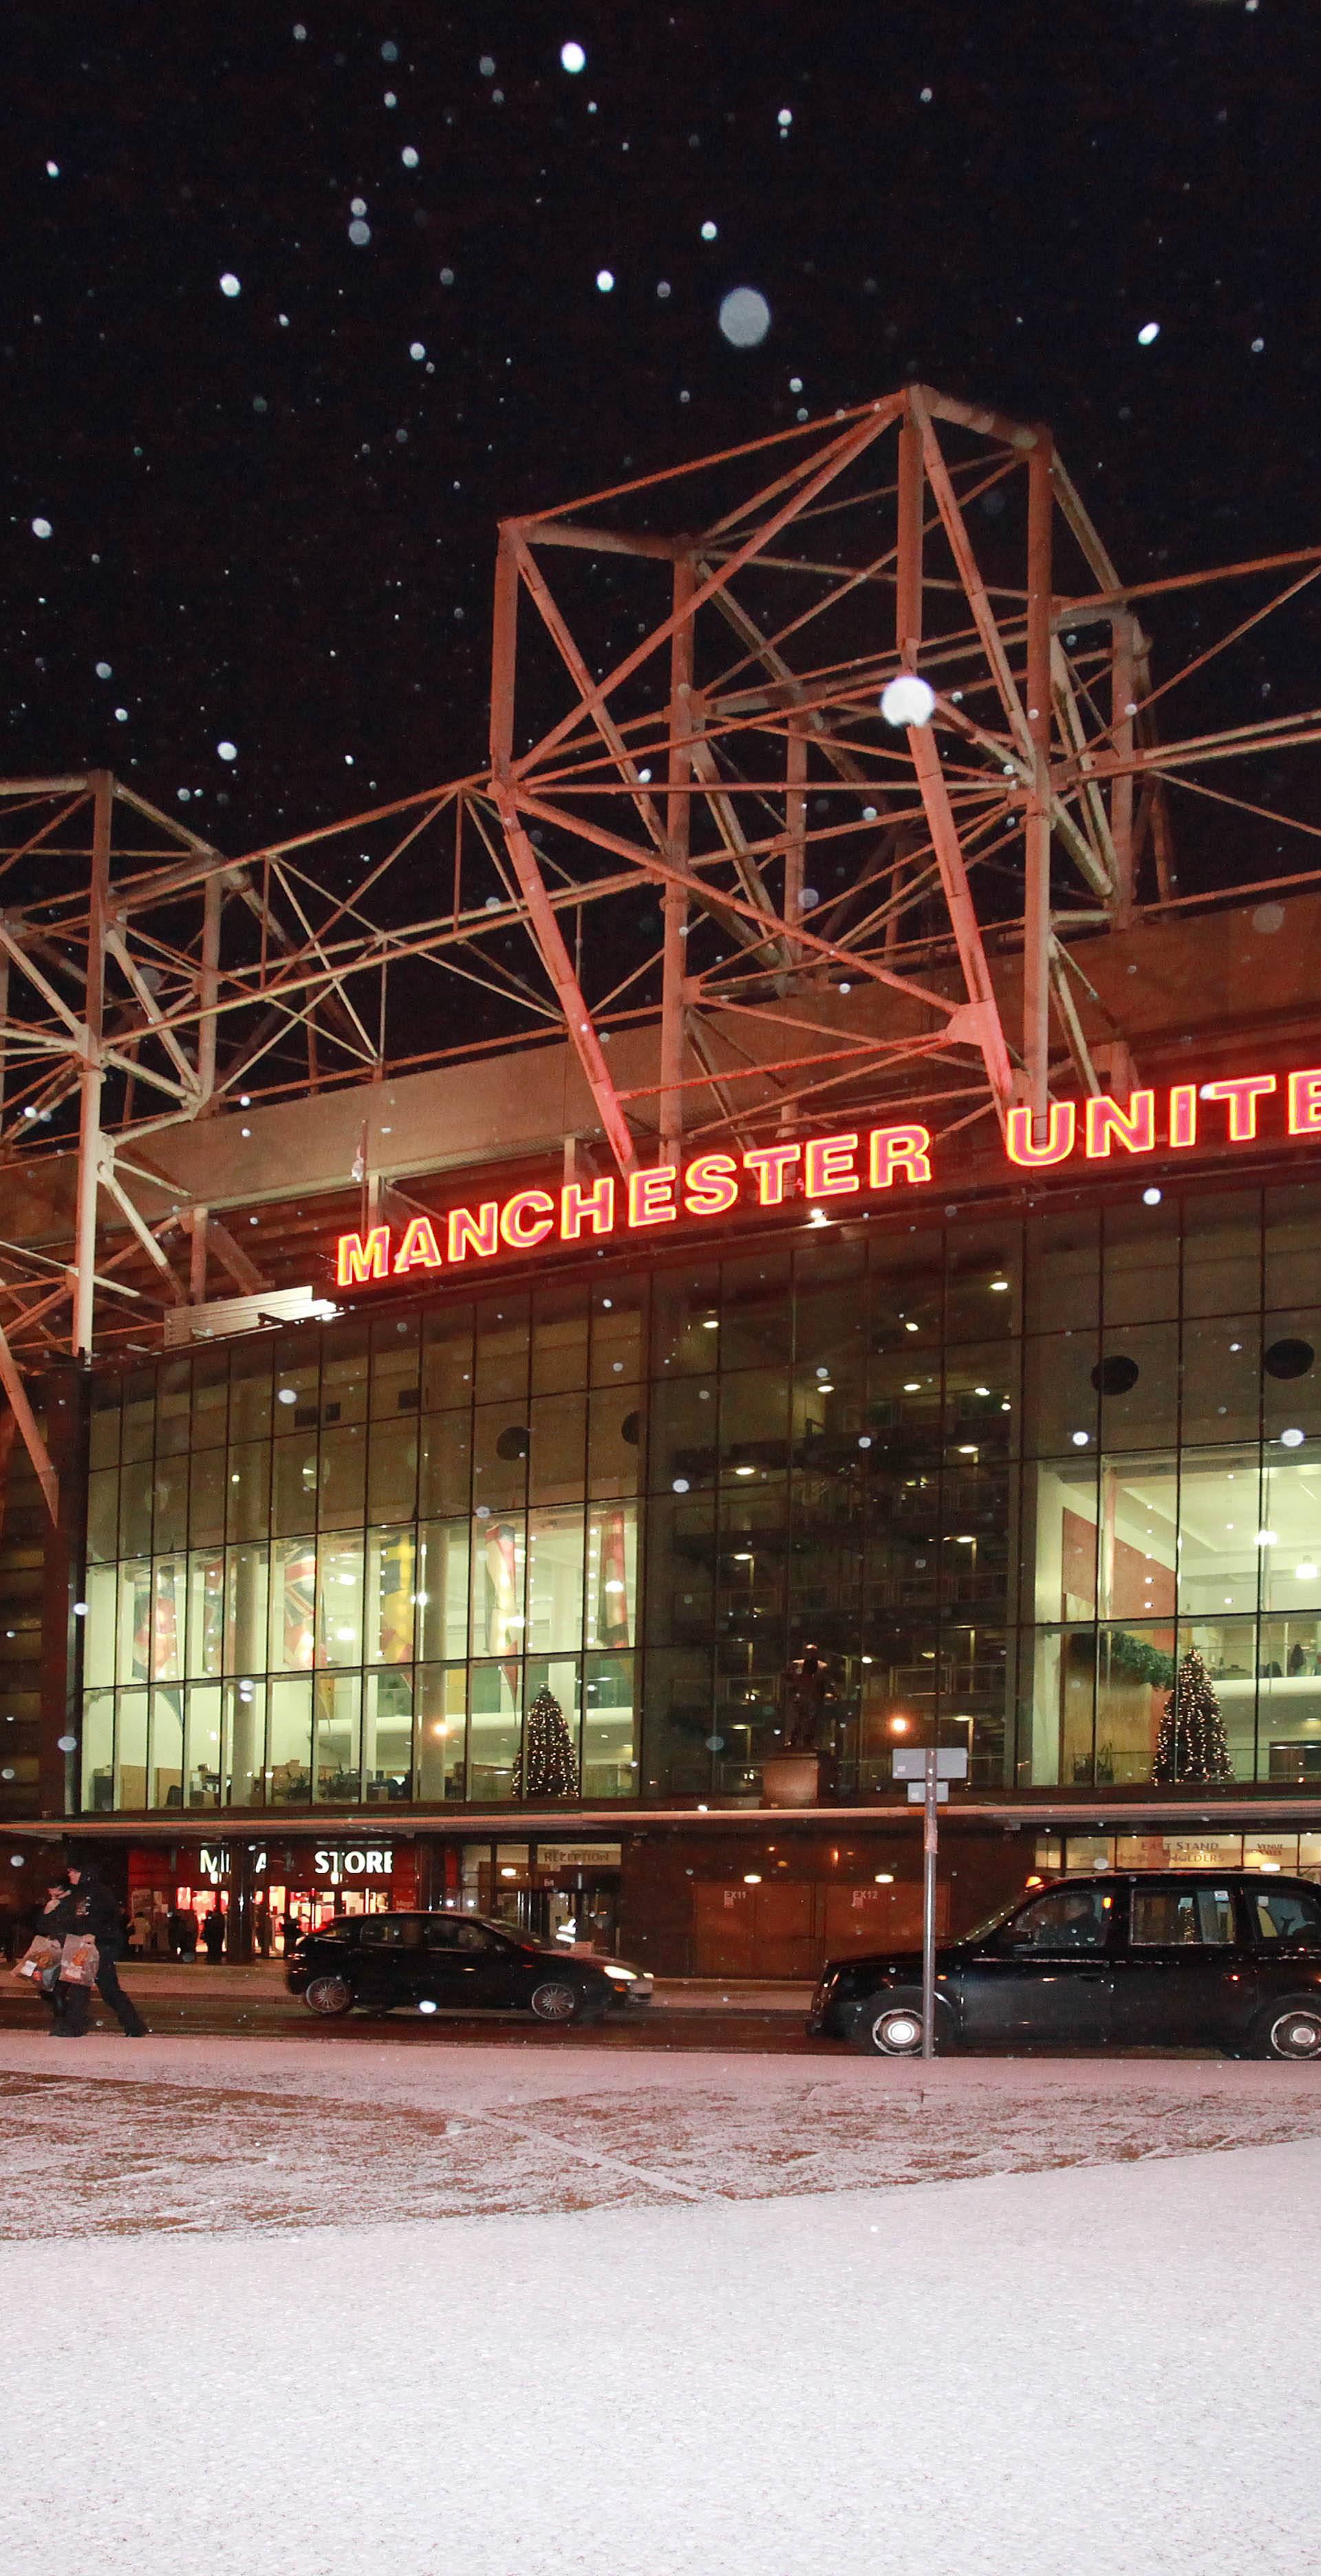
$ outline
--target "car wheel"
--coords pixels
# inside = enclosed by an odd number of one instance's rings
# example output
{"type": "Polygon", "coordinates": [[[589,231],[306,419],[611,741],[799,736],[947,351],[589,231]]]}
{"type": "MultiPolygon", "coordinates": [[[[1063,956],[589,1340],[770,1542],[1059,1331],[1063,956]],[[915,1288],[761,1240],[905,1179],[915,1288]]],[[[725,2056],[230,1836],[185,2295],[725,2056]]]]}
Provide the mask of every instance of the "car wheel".
{"type": "Polygon", "coordinates": [[[1310,1999],[1271,2007],[1258,2026],[1255,2054],[1264,2057],[1301,2062],[1321,2059],[1321,2005],[1310,1999]]]}
{"type": "Polygon", "coordinates": [[[354,1999],[351,1987],[343,1977],[335,1974],[323,1974],[310,1980],[304,1992],[304,2002],[311,2011],[323,2017],[336,2017],[348,2013],[352,2008],[354,1999]]]}
{"type": "Polygon", "coordinates": [[[549,1979],[538,1986],[530,1997],[531,2009],[538,2018],[553,2023],[566,2024],[578,2018],[581,2010],[581,1998],[577,1988],[565,1982],[549,1979]]]}
{"type": "Polygon", "coordinates": [[[920,2056],[922,2048],[922,2018],[920,2005],[873,1998],[860,2011],[851,2034],[852,2045],[863,2052],[905,2057],[920,2056]]]}

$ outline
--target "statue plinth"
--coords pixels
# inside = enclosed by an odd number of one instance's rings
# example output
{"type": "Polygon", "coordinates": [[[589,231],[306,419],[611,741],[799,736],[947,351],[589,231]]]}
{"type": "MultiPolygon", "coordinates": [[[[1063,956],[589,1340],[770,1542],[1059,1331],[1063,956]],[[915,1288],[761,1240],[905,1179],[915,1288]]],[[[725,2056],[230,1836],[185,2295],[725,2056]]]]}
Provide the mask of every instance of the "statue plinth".
{"type": "Polygon", "coordinates": [[[814,1806],[818,1802],[820,1757],[816,1752],[791,1751],[764,1758],[762,1765],[762,1806],[773,1808],[814,1806]]]}

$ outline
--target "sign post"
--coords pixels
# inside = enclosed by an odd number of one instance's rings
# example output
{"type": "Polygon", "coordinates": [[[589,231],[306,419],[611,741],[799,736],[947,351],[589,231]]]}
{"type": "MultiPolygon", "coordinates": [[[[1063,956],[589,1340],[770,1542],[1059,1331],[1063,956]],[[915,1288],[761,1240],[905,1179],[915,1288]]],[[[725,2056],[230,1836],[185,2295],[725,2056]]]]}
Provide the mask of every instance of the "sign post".
{"type": "Polygon", "coordinates": [[[893,1778],[905,1781],[910,1804],[922,1803],[924,1814],[923,1839],[924,1875],[922,1998],[922,2057],[929,2060],[936,2053],[934,2024],[938,1837],[938,1809],[948,1800],[950,1779],[967,1780],[968,1754],[966,1747],[940,1748],[933,1746],[896,1749],[893,1754],[893,1778]]]}

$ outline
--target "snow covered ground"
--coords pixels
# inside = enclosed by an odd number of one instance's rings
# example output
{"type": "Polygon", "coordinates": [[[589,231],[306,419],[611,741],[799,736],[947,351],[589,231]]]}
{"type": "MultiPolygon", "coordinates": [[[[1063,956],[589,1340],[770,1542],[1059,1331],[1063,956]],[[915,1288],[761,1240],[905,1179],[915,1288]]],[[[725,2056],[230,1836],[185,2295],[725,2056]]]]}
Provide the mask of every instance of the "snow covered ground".
{"type": "Polygon", "coordinates": [[[1176,2571],[1238,2557],[1267,2572],[1313,2562],[1318,2522],[1310,2455],[1321,2367],[1311,2322],[1321,2290],[1321,2085],[1314,2070],[1192,2061],[953,2061],[930,2068],[841,2060],[524,2053],[212,2041],[86,2042],[74,2068],[37,2037],[0,2041],[0,2121],[5,2137],[0,2302],[11,2321],[10,2446],[0,2498],[0,2561],[9,2576],[121,2575],[158,2563],[242,2568],[245,2576],[725,2576],[1002,2576],[1090,2567],[1176,2571]],[[59,2439],[21,2439],[24,2346],[61,2415],[59,2439]]]}

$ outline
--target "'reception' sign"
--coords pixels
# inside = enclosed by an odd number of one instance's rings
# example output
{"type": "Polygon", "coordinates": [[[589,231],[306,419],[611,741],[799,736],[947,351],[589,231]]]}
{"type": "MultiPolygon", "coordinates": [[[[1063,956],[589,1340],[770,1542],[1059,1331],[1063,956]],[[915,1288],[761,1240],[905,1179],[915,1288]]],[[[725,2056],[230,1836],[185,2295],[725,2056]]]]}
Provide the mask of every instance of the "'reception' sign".
{"type": "MultiPolygon", "coordinates": [[[[781,1142],[740,1152],[704,1152],[684,1165],[658,1165],[549,1190],[533,1187],[434,1216],[416,1215],[401,1229],[385,1224],[337,1238],[337,1283],[344,1287],[492,1259],[504,1251],[525,1253],[548,1241],[563,1244],[644,1232],[686,1218],[708,1221],[743,1207],[775,1208],[798,1196],[810,1204],[932,1182],[932,1138],[927,1126],[907,1123],[781,1142]]],[[[1038,1122],[1026,1105],[1009,1110],[1003,1140],[1007,1160],[1026,1170],[1217,1144],[1250,1144],[1281,1136],[1321,1135],[1321,1068],[1137,1090],[1124,1102],[1103,1094],[1081,1101],[1054,1101],[1038,1122]]]]}

